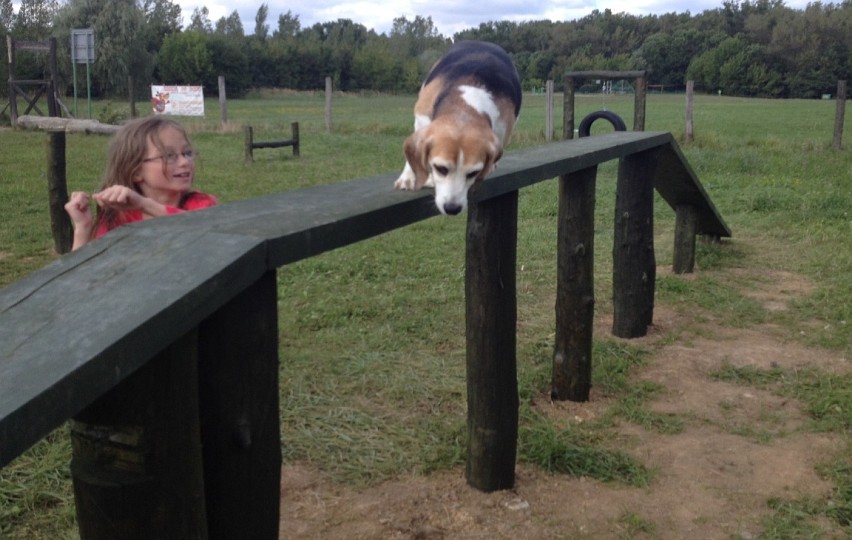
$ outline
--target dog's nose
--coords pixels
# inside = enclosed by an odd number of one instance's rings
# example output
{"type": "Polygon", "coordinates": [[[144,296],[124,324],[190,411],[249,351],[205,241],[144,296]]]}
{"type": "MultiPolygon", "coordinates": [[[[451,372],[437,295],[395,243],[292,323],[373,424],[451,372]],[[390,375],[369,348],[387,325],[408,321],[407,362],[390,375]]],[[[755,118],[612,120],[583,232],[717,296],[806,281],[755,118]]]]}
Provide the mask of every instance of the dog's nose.
{"type": "Polygon", "coordinates": [[[448,215],[456,215],[460,213],[462,209],[462,205],[451,203],[445,203],[443,206],[444,213],[448,215]]]}

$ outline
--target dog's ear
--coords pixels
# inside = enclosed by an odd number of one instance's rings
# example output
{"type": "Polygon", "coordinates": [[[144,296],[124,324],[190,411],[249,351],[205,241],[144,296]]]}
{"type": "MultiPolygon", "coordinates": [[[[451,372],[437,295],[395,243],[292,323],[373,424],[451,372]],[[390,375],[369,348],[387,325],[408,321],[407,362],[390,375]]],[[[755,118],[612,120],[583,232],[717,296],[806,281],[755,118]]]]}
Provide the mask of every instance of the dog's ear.
{"type": "Polygon", "coordinates": [[[422,188],[428,179],[430,173],[428,160],[431,148],[431,138],[424,134],[425,130],[421,130],[409,136],[405,141],[403,146],[405,155],[408,163],[411,167],[415,174],[415,182],[414,189],[418,190],[422,188]]]}

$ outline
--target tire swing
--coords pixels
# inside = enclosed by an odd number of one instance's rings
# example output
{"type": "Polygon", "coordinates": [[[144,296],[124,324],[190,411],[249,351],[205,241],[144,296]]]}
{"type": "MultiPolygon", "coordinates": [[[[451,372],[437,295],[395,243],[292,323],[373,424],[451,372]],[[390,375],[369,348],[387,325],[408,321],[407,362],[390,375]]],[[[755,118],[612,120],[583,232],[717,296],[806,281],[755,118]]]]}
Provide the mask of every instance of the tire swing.
{"type": "Polygon", "coordinates": [[[623,120],[616,114],[610,111],[596,111],[586,116],[580,123],[578,131],[579,137],[588,137],[590,134],[591,125],[598,119],[604,119],[610,122],[616,131],[626,131],[626,126],[623,120]]]}

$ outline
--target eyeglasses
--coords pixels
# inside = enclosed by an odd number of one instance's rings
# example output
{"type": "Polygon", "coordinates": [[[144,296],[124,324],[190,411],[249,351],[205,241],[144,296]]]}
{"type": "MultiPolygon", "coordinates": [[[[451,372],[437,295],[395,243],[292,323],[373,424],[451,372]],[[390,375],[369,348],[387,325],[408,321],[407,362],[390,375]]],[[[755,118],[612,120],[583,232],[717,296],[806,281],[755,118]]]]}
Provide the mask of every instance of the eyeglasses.
{"type": "Polygon", "coordinates": [[[171,152],[158,156],[143,159],[142,162],[147,162],[156,160],[160,159],[164,159],[167,164],[171,165],[177,163],[179,157],[182,156],[189,161],[193,161],[198,155],[196,151],[192,150],[187,150],[177,153],[171,152]]]}

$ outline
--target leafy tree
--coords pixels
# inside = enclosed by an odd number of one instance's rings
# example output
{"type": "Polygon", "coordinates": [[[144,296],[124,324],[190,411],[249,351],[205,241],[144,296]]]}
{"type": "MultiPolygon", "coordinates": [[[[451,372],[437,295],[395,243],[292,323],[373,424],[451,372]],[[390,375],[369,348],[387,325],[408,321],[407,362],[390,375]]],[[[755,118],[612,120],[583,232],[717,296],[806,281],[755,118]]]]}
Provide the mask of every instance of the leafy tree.
{"type": "Polygon", "coordinates": [[[286,14],[280,14],[278,20],[278,29],[274,32],[273,37],[281,39],[294,37],[301,31],[301,25],[298,15],[293,15],[291,11],[288,10],[286,14]]]}
{"type": "Polygon", "coordinates": [[[0,0],[0,32],[5,35],[12,30],[14,23],[14,9],[11,0],[0,0]]]}
{"type": "Polygon", "coordinates": [[[192,31],[204,33],[213,33],[213,25],[209,18],[209,10],[205,5],[203,7],[194,9],[189,24],[186,29],[188,31],[192,31]]]}
{"type": "Polygon", "coordinates": [[[235,9],[227,18],[222,16],[216,24],[215,31],[216,34],[235,37],[244,37],[244,29],[238,13],[235,9]]]}
{"type": "Polygon", "coordinates": [[[159,71],[161,79],[159,82],[166,84],[176,84],[195,85],[200,84],[210,79],[213,69],[210,50],[208,48],[208,34],[193,30],[169,35],[164,40],[160,52],[160,62],[159,71]]]}
{"type": "Polygon", "coordinates": [[[255,24],[254,37],[262,42],[266,40],[269,34],[269,26],[266,22],[268,15],[268,5],[264,2],[258,9],[255,19],[255,24]]]}
{"type": "Polygon", "coordinates": [[[251,76],[248,57],[244,45],[244,40],[221,34],[215,34],[209,37],[208,48],[211,60],[212,69],[207,78],[202,81],[206,93],[213,94],[218,93],[218,75],[224,76],[227,83],[229,97],[239,98],[244,96],[251,86],[251,76]]]}
{"type": "Polygon", "coordinates": [[[59,7],[57,0],[21,0],[17,14],[14,18],[13,32],[16,40],[43,40],[51,35],[53,18],[57,12],[59,7]]]}

